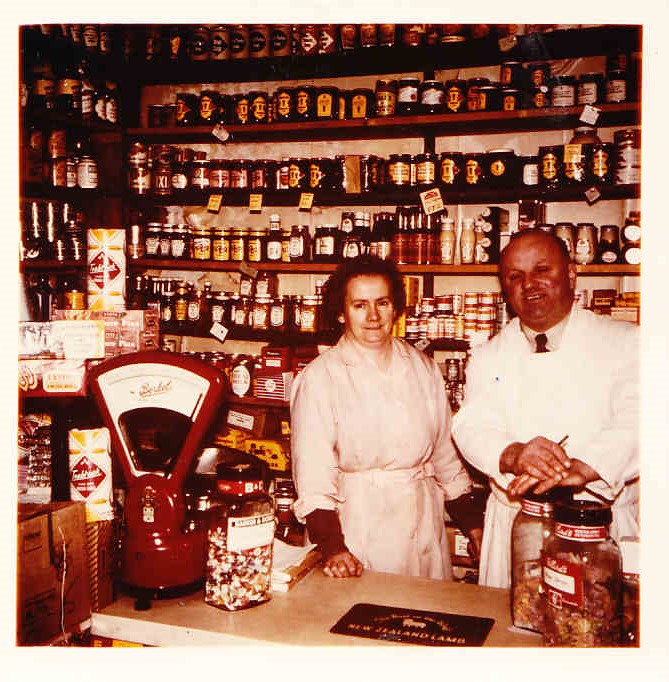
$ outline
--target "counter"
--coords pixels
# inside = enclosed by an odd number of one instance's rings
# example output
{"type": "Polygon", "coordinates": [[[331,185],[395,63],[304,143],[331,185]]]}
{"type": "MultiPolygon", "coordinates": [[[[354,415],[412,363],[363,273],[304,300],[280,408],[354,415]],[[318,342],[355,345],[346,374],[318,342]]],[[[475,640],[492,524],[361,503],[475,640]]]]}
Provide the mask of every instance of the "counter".
{"type": "Polygon", "coordinates": [[[541,647],[541,635],[514,629],[510,622],[509,591],[468,584],[369,572],[356,579],[333,579],[326,576],[317,568],[287,593],[274,593],[269,602],[247,610],[227,612],[205,604],[201,592],[177,599],[153,601],[149,611],[134,611],[134,599],[122,597],[92,617],[91,631],[94,635],[157,646],[217,646],[229,644],[237,645],[384,646],[407,646],[384,641],[330,633],[330,629],[355,603],[368,603],[491,618],[496,620],[483,646],[495,647],[541,647]]]}

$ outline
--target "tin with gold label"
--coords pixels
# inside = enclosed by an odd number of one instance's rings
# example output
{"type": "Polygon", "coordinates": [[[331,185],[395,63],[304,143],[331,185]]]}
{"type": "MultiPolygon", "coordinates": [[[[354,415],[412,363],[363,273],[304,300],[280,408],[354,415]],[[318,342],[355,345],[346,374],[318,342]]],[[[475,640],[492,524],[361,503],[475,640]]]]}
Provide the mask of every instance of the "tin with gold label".
{"type": "Polygon", "coordinates": [[[295,104],[294,115],[294,120],[302,121],[313,120],[315,117],[315,110],[316,88],[308,85],[299,85],[294,90],[294,100],[295,104]]]}
{"type": "Polygon", "coordinates": [[[291,55],[291,38],[292,30],[290,24],[272,24],[270,32],[270,48],[271,56],[276,57],[286,57],[291,55]]]}
{"type": "Polygon", "coordinates": [[[600,142],[592,144],[591,154],[587,161],[586,182],[593,182],[597,184],[612,184],[613,178],[615,159],[615,147],[614,143],[607,143],[600,142]]]}
{"type": "Polygon", "coordinates": [[[249,95],[245,93],[240,93],[233,96],[233,124],[245,125],[250,123],[249,95]]]}
{"type": "Polygon", "coordinates": [[[494,188],[505,188],[514,187],[518,181],[518,161],[514,151],[510,149],[503,148],[501,149],[494,149],[486,151],[485,164],[485,172],[488,186],[494,188]]]}
{"type": "Polygon", "coordinates": [[[487,182],[487,177],[485,171],[485,154],[481,153],[466,153],[463,155],[464,161],[464,180],[465,186],[484,186],[487,182]]]}
{"type": "Polygon", "coordinates": [[[270,53],[270,26],[266,24],[252,24],[249,28],[249,35],[248,39],[249,47],[249,58],[262,58],[269,57],[270,53]]]}
{"type": "Polygon", "coordinates": [[[539,178],[541,186],[548,189],[556,189],[562,185],[563,173],[563,165],[564,145],[554,145],[552,146],[543,146],[539,148],[539,178]]]}
{"type": "Polygon", "coordinates": [[[285,122],[293,120],[294,116],[294,92],[293,88],[282,86],[276,90],[274,94],[276,114],[276,120],[285,122]]]}
{"type": "Polygon", "coordinates": [[[268,116],[268,99],[267,92],[261,91],[253,91],[249,93],[249,119],[251,123],[259,124],[267,122],[268,116]]]}
{"type": "Polygon", "coordinates": [[[350,96],[350,119],[358,119],[373,118],[375,111],[375,95],[373,89],[358,88],[351,91],[350,96]]]}
{"type": "Polygon", "coordinates": [[[500,94],[500,107],[502,111],[514,111],[522,108],[522,92],[520,89],[513,87],[502,87],[500,94]]]}
{"type": "MultiPolygon", "coordinates": [[[[483,77],[475,77],[467,80],[466,100],[467,102],[467,112],[486,110],[482,108],[482,99],[479,91],[482,86],[490,84],[490,79],[483,77]]],[[[483,104],[486,103],[484,99],[483,104]]]]}
{"type": "Polygon", "coordinates": [[[438,173],[438,179],[440,184],[452,189],[460,187],[464,184],[464,155],[460,152],[447,152],[441,152],[439,160],[438,173]]]}
{"type": "Polygon", "coordinates": [[[410,186],[411,182],[411,155],[407,154],[390,154],[387,166],[387,183],[391,188],[404,187],[410,186]]]}
{"type": "Polygon", "coordinates": [[[338,111],[338,107],[339,89],[332,86],[325,86],[317,89],[316,95],[315,110],[317,120],[333,120],[337,119],[338,111]]]}
{"type": "Polygon", "coordinates": [[[436,154],[432,153],[424,153],[416,155],[416,187],[423,188],[431,186],[435,184],[438,158],[436,154]]]}
{"type": "Polygon", "coordinates": [[[463,79],[451,79],[446,82],[444,87],[445,97],[445,111],[448,113],[459,113],[466,110],[466,102],[467,104],[466,94],[467,82],[463,79]]]}
{"type": "Polygon", "coordinates": [[[310,160],[298,157],[289,158],[288,173],[288,188],[293,190],[306,188],[309,177],[309,161],[310,160]]]}
{"type": "Polygon", "coordinates": [[[245,59],[249,58],[249,30],[248,25],[234,25],[230,27],[230,59],[234,60],[245,59]]]}

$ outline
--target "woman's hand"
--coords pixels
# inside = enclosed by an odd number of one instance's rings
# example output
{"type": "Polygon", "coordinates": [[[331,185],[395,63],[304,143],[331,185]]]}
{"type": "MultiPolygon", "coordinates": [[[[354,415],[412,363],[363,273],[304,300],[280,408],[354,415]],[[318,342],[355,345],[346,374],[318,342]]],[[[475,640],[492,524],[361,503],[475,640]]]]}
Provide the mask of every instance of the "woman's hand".
{"type": "Polygon", "coordinates": [[[333,554],[327,558],[324,564],[323,570],[326,575],[337,578],[358,577],[362,575],[363,571],[363,565],[354,555],[347,551],[341,551],[333,554]]]}

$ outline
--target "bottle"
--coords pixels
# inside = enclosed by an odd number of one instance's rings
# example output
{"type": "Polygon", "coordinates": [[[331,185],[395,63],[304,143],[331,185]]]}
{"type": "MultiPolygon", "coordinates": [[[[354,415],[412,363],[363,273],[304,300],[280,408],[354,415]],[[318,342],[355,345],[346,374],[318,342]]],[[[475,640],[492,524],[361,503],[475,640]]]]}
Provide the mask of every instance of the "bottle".
{"type": "Polygon", "coordinates": [[[161,296],[160,309],[161,331],[165,333],[175,330],[175,308],[174,304],[175,294],[175,280],[168,279],[161,282],[161,296]]]}
{"type": "Polygon", "coordinates": [[[38,281],[31,291],[33,316],[33,321],[42,322],[50,321],[53,306],[55,301],[55,292],[51,285],[49,275],[47,274],[40,274],[38,281]]]}
{"type": "Polygon", "coordinates": [[[442,216],[441,222],[440,243],[440,248],[441,264],[453,264],[455,259],[456,236],[454,219],[442,216]]]}
{"type": "Polygon", "coordinates": [[[289,251],[291,263],[304,263],[310,261],[310,238],[308,225],[293,225],[290,234],[289,251]]]}
{"type": "Polygon", "coordinates": [[[186,326],[189,333],[194,334],[200,329],[204,304],[204,291],[191,283],[189,287],[189,292],[187,306],[187,313],[186,326]]]}
{"type": "Polygon", "coordinates": [[[474,259],[476,238],[474,228],[474,220],[470,218],[463,218],[460,239],[460,262],[463,264],[470,264],[474,263],[474,259]]]}
{"type": "Polygon", "coordinates": [[[543,599],[541,558],[543,550],[552,533],[552,518],[554,505],[551,495],[538,495],[528,492],[521,498],[521,508],[513,521],[511,537],[512,557],[512,593],[511,600],[513,626],[541,632],[543,628],[543,599]]]}
{"type": "Polygon", "coordinates": [[[131,284],[128,288],[130,294],[127,299],[126,308],[130,310],[141,310],[146,308],[148,279],[140,274],[135,276],[131,284]]]}
{"type": "Polygon", "coordinates": [[[66,63],[60,65],[58,69],[58,75],[56,83],[55,111],[69,118],[77,119],[81,117],[81,109],[82,103],[81,96],[82,86],[80,74],[75,66],[71,64],[66,63]]]}
{"type": "Polygon", "coordinates": [[[206,568],[205,603],[228,611],[234,611],[258,605],[271,599],[271,577],[273,542],[275,530],[275,517],[272,499],[264,490],[261,465],[242,459],[234,463],[222,463],[217,466],[217,493],[214,497],[209,515],[207,537],[208,548],[206,568]]]}
{"type": "Polygon", "coordinates": [[[270,216],[270,221],[269,230],[266,242],[264,260],[271,262],[281,262],[282,234],[280,217],[277,213],[270,216]]]}
{"type": "Polygon", "coordinates": [[[621,605],[622,563],[619,548],[609,535],[609,528],[612,518],[611,507],[595,502],[581,500],[563,504],[556,504],[554,512],[554,534],[547,544],[542,559],[542,575],[544,594],[544,614],[543,641],[545,646],[596,647],[618,645],[620,638],[621,628],[620,609],[621,605]]]}
{"type": "Polygon", "coordinates": [[[106,81],[105,86],[104,100],[105,116],[104,120],[109,124],[114,125],[118,124],[119,120],[119,95],[117,85],[112,81],[106,81]]]}
{"type": "Polygon", "coordinates": [[[173,327],[178,331],[182,333],[186,333],[190,327],[188,317],[188,309],[189,297],[188,286],[185,281],[179,281],[176,287],[176,292],[174,298],[173,308],[174,312],[173,323],[173,327]]]}
{"type": "Polygon", "coordinates": [[[296,546],[304,546],[306,534],[305,530],[305,526],[298,521],[293,511],[293,505],[296,499],[296,494],[294,484],[291,479],[276,479],[273,495],[275,504],[276,518],[276,524],[275,537],[288,544],[296,546]]]}
{"type": "Polygon", "coordinates": [[[640,211],[630,211],[630,212],[624,223],[621,234],[623,245],[621,253],[621,259],[623,263],[638,265],[641,263],[641,226],[640,211]]]}

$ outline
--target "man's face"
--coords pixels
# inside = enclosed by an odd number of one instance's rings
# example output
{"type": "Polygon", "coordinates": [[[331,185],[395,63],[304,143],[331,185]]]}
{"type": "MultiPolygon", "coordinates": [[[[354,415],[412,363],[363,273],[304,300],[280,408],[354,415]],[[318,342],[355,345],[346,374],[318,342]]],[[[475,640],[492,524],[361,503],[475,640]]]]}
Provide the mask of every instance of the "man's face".
{"type": "Polygon", "coordinates": [[[504,249],[500,264],[500,278],[503,291],[509,304],[525,325],[538,332],[546,331],[562,320],[569,312],[573,303],[576,278],[575,266],[567,260],[560,250],[559,245],[542,232],[533,232],[512,242],[504,249]]]}

